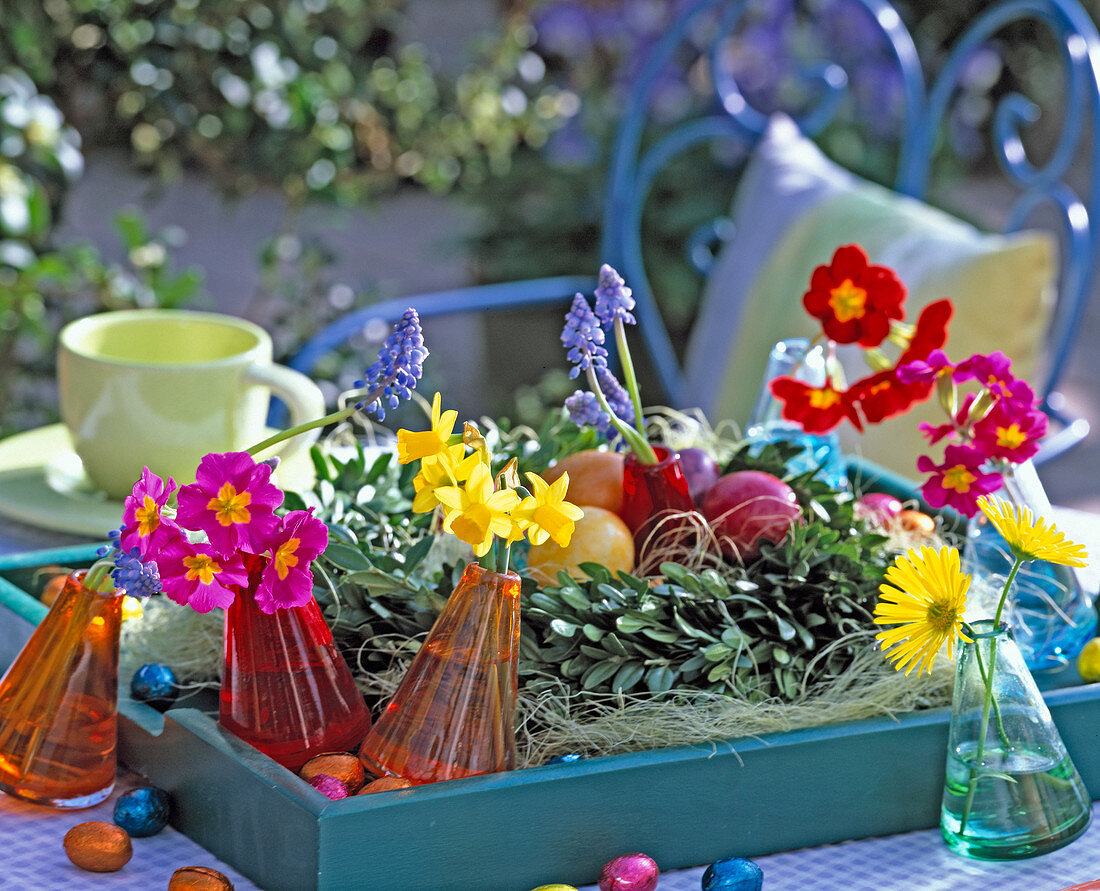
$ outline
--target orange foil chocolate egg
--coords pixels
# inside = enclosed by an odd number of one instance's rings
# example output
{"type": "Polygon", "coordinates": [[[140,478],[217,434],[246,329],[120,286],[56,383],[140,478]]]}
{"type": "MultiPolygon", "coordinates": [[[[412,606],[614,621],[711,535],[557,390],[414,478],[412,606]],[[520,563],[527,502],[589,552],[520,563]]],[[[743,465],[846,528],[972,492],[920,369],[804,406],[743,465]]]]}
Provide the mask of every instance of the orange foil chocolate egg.
{"type": "Polygon", "coordinates": [[[114,872],[126,865],[132,857],[132,846],[130,837],[124,830],[112,823],[100,821],[87,821],[79,824],[71,828],[64,837],[63,844],[66,855],[72,863],[82,869],[95,872],[114,872]]]}
{"type": "Polygon", "coordinates": [[[385,776],[372,781],[362,788],[358,795],[370,794],[401,789],[411,788],[413,784],[408,780],[402,777],[394,776],[385,776]]]}
{"type": "Polygon", "coordinates": [[[584,577],[578,565],[585,562],[600,562],[613,572],[621,570],[628,572],[632,569],[635,555],[634,538],[625,522],[613,512],[590,505],[583,505],[584,516],[576,522],[575,530],[568,546],[561,548],[551,540],[539,545],[531,545],[528,557],[528,566],[531,576],[542,584],[556,584],[559,570],[564,570],[574,576],[584,577]]]}
{"type": "Polygon", "coordinates": [[[200,866],[185,866],[175,870],[169,880],[168,891],[233,891],[234,885],[226,875],[214,869],[200,866]]]}
{"type": "Polygon", "coordinates": [[[349,794],[353,795],[366,783],[366,776],[362,765],[357,756],[349,753],[325,753],[310,759],[299,771],[299,776],[308,782],[320,774],[327,774],[343,782],[349,794]]]}

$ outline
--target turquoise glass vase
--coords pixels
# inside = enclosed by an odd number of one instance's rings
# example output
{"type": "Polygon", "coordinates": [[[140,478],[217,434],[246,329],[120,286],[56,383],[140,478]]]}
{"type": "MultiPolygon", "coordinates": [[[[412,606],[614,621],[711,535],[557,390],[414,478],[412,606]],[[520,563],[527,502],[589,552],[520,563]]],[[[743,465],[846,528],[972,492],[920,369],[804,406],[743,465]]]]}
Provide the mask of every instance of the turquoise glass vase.
{"type": "Polygon", "coordinates": [[[1092,811],[1089,793],[1068,754],[1035,682],[1007,626],[994,629],[990,620],[974,622],[974,641],[960,644],[955,680],[941,817],[941,832],[949,847],[961,854],[982,860],[1007,860],[1029,858],[1060,848],[1078,838],[1090,824],[1092,811]],[[992,677],[992,696],[987,696],[986,679],[992,677]]]}

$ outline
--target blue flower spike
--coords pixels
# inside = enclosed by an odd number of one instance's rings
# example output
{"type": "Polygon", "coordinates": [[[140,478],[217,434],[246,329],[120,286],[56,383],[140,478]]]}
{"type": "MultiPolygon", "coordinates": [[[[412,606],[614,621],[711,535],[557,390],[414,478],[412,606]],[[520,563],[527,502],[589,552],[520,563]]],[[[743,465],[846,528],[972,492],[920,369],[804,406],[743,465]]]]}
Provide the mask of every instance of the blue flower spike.
{"type": "Polygon", "coordinates": [[[426,348],[418,314],[414,308],[408,308],[380,349],[378,359],[367,369],[364,380],[354,382],[356,387],[370,391],[362,401],[356,403],[356,408],[376,416],[380,421],[384,420],[386,408],[395,409],[404,400],[411,398],[411,393],[422,376],[424,359],[430,354],[426,348]]]}
{"type": "Polygon", "coordinates": [[[590,367],[597,368],[606,367],[607,350],[603,346],[605,334],[599,320],[582,294],[577,293],[565,318],[565,323],[560,340],[567,349],[567,360],[574,365],[570,372],[570,377],[575,378],[582,372],[587,372],[590,367]]]}
{"type": "Polygon", "coordinates": [[[636,325],[636,320],[631,311],[635,306],[636,301],[632,298],[632,290],[625,285],[625,281],[614,268],[605,263],[600,268],[597,288],[595,292],[595,313],[603,327],[607,329],[612,327],[616,319],[621,319],[624,324],[636,325]]]}
{"type": "Polygon", "coordinates": [[[709,865],[702,878],[702,891],[761,891],[763,883],[763,871],[753,860],[738,857],[719,860],[709,865]]]}

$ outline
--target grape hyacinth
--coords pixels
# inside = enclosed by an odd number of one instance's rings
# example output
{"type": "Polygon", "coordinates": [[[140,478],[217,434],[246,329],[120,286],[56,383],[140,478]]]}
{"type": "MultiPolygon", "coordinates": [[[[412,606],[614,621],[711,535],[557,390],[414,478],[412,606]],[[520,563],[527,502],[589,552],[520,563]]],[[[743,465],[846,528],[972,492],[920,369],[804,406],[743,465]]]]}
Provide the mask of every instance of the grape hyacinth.
{"type": "Polygon", "coordinates": [[[606,366],[607,351],[602,345],[605,341],[605,334],[598,319],[582,294],[577,293],[566,316],[565,324],[561,337],[562,344],[568,349],[567,358],[574,366],[570,372],[570,378],[576,378],[582,371],[587,372],[590,368],[606,366]]]}
{"type": "Polygon", "coordinates": [[[116,567],[110,574],[116,588],[123,590],[130,596],[144,598],[160,592],[162,589],[158,566],[154,560],[142,561],[139,555],[139,549],[134,547],[129,554],[120,554],[116,559],[116,567]]]}
{"type": "Polygon", "coordinates": [[[612,327],[616,319],[621,319],[624,324],[636,325],[636,319],[630,311],[635,305],[631,289],[625,285],[625,281],[614,268],[607,264],[603,264],[600,269],[597,288],[595,292],[595,313],[604,329],[612,327]]]}
{"type": "Polygon", "coordinates": [[[423,362],[429,353],[426,349],[418,315],[415,309],[408,308],[380,349],[378,360],[367,369],[364,380],[356,381],[354,386],[371,391],[354,406],[384,421],[386,408],[395,409],[402,399],[409,399],[423,373],[423,362]]]}

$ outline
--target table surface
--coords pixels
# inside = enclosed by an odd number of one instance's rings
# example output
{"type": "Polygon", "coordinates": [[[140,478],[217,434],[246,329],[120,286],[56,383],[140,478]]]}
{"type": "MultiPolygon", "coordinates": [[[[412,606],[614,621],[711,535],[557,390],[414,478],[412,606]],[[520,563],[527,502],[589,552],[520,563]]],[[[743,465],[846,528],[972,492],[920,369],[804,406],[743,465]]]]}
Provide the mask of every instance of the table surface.
{"type": "MultiPolygon", "coordinates": [[[[987,863],[964,858],[948,850],[936,829],[775,854],[754,859],[764,872],[766,891],[817,889],[821,891],[984,891],[1053,891],[1100,879],[1100,819],[1095,819],[1083,837],[1064,849],[1030,860],[1002,863],[987,863]]],[[[0,873],[0,888],[27,889],[140,889],[165,888],[172,871],[180,866],[201,865],[218,869],[228,875],[239,890],[257,887],[171,827],[154,837],[134,840],[134,858],[119,874],[84,873],[66,860],[61,843],[67,828],[86,820],[110,820],[115,796],[140,780],[128,774],[120,779],[120,789],[106,803],[84,811],[53,811],[0,795],[0,831],[5,857],[0,873]]],[[[0,554],[87,542],[75,537],[31,528],[0,517],[0,554]]],[[[1100,516],[1056,508],[1055,522],[1073,539],[1085,543],[1091,554],[1100,555],[1100,516]]],[[[669,872],[661,876],[659,891],[698,891],[705,867],[669,872]]],[[[1086,572],[1085,583],[1095,590],[1100,576],[1099,561],[1086,572]]],[[[809,814],[807,819],[827,819],[827,815],[809,814]]],[[[608,859],[627,851],[608,851],[608,859]]],[[[598,891],[592,884],[581,891],[598,891]]]]}

